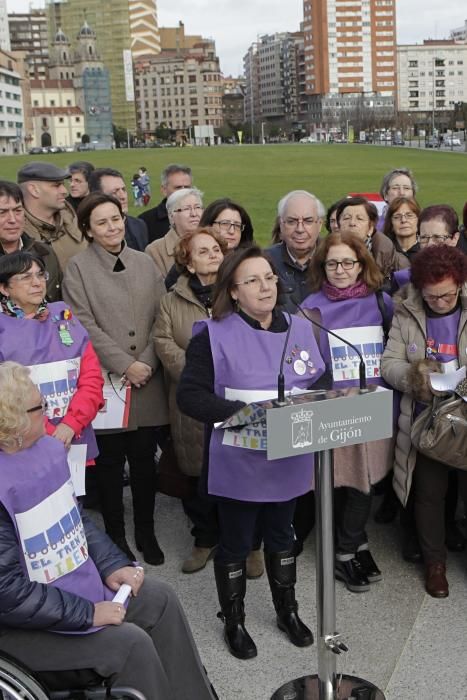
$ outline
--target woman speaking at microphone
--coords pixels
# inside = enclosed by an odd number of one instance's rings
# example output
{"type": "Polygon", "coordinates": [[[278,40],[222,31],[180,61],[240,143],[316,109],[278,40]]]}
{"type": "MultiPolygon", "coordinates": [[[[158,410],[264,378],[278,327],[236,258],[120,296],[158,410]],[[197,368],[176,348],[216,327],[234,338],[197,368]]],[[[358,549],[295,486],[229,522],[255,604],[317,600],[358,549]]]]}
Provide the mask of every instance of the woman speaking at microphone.
{"type": "MultiPolygon", "coordinates": [[[[363,241],[353,234],[336,232],[322,240],[314,257],[310,271],[310,286],[314,291],[302,304],[311,317],[360,348],[366,364],[366,375],[368,383],[385,384],[381,378],[380,366],[384,345],[384,325],[387,332],[392,314],[392,302],[389,296],[378,291],[383,282],[383,276],[363,241]]],[[[359,445],[342,447],[334,451],[334,464],[335,484],[340,490],[342,501],[336,508],[337,517],[336,540],[336,577],[343,581],[350,591],[361,592],[368,590],[371,583],[380,581],[382,576],[370,552],[365,529],[371,506],[371,485],[381,480],[392,467],[392,439],[386,439],[359,445]]],[[[321,330],[319,337],[319,345],[324,359],[333,376],[333,385],[335,389],[359,386],[359,358],[349,346],[321,330]]]]}
{"type": "Polygon", "coordinates": [[[214,565],[217,589],[224,623],[224,637],[230,652],[237,658],[248,659],[257,655],[256,645],[245,628],[244,598],[246,591],[246,558],[252,547],[256,527],[264,542],[266,567],[279,627],[296,646],[304,647],[313,643],[312,633],[300,619],[294,590],[296,575],[292,524],[296,497],[308,491],[312,482],[313,459],[306,455],[271,461],[266,460],[264,429],[253,426],[238,430],[213,430],[213,423],[225,420],[253,399],[276,397],[281,357],[285,349],[284,373],[286,390],[297,387],[303,390],[315,384],[325,369],[310,324],[301,318],[286,316],[276,308],[278,278],[268,259],[257,246],[251,246],[234,252],[227,256],[219,269],[211,319],[196,324],[193,337],[186,353],[186,363],[178,388],[177,399],[182,412],[206,424],[207,433],[204,474],[208,494],[217,499],[220,534],[214,565]]]}

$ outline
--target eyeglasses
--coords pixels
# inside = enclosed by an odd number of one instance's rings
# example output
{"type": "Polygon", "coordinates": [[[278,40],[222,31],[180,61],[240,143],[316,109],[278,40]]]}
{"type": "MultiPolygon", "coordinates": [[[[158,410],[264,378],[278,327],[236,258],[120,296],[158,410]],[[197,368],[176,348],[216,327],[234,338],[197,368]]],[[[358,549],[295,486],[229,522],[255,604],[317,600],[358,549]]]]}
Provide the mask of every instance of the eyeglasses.
{"type": "Polygon", "coordinates": [[[49,280],[49,275],[48,271],[42,271],[37,272],[27,272],[29,273],[15,275],[10,278],[10,282],[15,281],[20,283],[29,284],[35,279],[39,281],[45,281],[45,282],[49,280]]]}
{"type": "Polygon", "coordinates": [[[453,237],[450,235],[439,235],[433,234],[435,235],[423,235],[419,236],[419,241],[421,245],[428,245],[431,241],[435,244],[441,244],[453,237]]]}
{"type": "Polygon", "coordinates": [[[278,275],[271,273],[266,275],[262,278],[254,276],[245,279],[239,282],[234,283],[234,286],[244,286],[249,289],[255,290],[255,291],[260,289],[262,285],[268,285],[277,284],[278,280],[278,275]]]}
{"type": "Polygon", "coordinates": [[[225,233],[229,233],[233,226],[235,232],[242,232],[245,228],[244,224],[227,220],[221,220],[219,221],[215,221],[212,223],[218,225],[220,230],[225,233]]]}
{"type": "Polygon", "coordinates": [[[288,227],[292,228],[296,228],[300,224],[305,228],[309,228],[316,224],[320,222],[320,218],[306,217],[287,217],[281,221],[288,227]]]}
{"type": "Polygon", "coordinates": [[[326,270],[333,271],[337,270],[339,264],[343,270],[352,270],[356,264],[360,262],[357,260],[349,259],[345,259],[341,261],[336,260],[330,259],[324,262],[324,266],[326,270]]]}
{"type": "Polygon", "coordinates": [[[410,185],[391,185],[388,190],[395,191],[412,192],[414,188],[410,185]]]}
{"type": "Polygon", "coordinates": [[[347,222],[355,221],[359,223],[366,223],[369,221],[369,217],[365,217],[360,215],[355,216],[355,217],[349,214],[345,214],[347,215],[343,215],[340,219],[340,222],[349,223],[347,222]]]}
{"type": "Polygon", "coordinates": [[[394,214],[391,219],[395,222],[399,222],[403,220],[404,219],[408,221],[410,221],[416,218],[417,218],[416,214],[412,212],[408,212],[404,213],[400,213],[394,214]]]}
{"type": "Polygon", "coordinates": [[[448,303],[454,300],[458,295],[460,291],[460,287],[454,291],[449,292],[439,295],[426,294],[422,294],[422,298],[429,303],[443,302],[448,303]]]}
{"type": "Polygon", "coordinates": [[[173,209],[173,213],[190,213],[194,212],[197,213],[202,211],[203,207],[200,205],[189,205],[191,206],[187,206],[174,210],[173,209]]]}
{"type": "Polygon", "coordinates": [[[45,398],[41,396],[41,403],[31,408],[26,410],[26,413],[32,413],[40,410],[44,413],[47,409],[48,408],[48,404],[45,398]]]}

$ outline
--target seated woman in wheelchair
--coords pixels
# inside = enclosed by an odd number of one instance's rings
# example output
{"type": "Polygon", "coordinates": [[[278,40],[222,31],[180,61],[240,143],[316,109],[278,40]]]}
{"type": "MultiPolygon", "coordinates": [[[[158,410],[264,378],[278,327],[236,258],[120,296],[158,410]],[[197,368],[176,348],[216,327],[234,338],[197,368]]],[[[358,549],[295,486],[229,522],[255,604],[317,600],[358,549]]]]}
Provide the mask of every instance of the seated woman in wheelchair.
{"type": "Polygon", "coordinates": [[[45,407],[39,391],[30,379],[28,369],[11,361],[0,364],[0,651],[10,654],[35,672],[80,669],[91,669],[116,685],[133,687],[150,700],[211,700],[215,697],[201,663],[189,626],[177,597],[169,586],[160,582],[145,580],[143,568],[134,565],[86,516],[80,513],[74,493],[64,444],[45,434],[43,414],[45,407]],[[116,591],[125,583],[130,585],[132,593],[126,605],[112,601],[116,591]]]}

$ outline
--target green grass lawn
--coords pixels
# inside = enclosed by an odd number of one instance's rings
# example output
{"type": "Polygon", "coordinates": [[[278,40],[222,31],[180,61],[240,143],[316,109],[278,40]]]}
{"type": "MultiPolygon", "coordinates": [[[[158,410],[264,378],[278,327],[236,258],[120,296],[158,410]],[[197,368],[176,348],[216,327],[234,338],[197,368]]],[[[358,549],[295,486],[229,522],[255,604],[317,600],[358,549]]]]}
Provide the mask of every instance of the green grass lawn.
{"type": "MultiPolygon", "coordinates": [[[[467,198],[467,156],[462,152],[438,152],[388,146],[291,144],[272,146],[236,146],[171,149],[143,149],[104,151],[84,153],[5,157],[1,158],[0,178],[15,180],[17,170],[24,163],[33,159],[45,159],[63,166],[75,160],[87,159],[97,167],[109,166],[122,171],[129,186],[132,174],[143,164],[150,172],[153,194],[151,205],[159,201],[159,173],[170,162],[180,162],[192,166],[196,185],[205,193],[205,204],[220,196],[228,196],[245,206],[253,220],[257,241],[267,244],[274,219],[278,200],[291,189],[305,189],[317,195],[326,206],[352,191],[378,191],[384,173],[395,167],[410,167],[420,188],[418,199],[422,206],[434,203],[449,203],[460,213],[467,198]]],[[[140,213],[132,207],[130,213],[140,213]]]]}

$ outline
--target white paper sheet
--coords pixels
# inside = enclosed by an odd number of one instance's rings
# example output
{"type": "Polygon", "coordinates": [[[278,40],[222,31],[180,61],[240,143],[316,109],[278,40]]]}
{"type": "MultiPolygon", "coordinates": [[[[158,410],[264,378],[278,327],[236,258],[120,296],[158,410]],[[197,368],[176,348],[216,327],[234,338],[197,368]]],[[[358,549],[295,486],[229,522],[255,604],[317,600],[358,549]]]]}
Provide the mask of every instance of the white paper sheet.
{"type": "Polygon", "coordinates": [[[73,484],[75,495],[80,496],[85,495],[85,473],[86,465],[87,445],[80,444],[78,445],[71,445],[67,455],[67,458],[70,470],[71,477],[73,484]]]}
{"type": "MultiPolygon", "coordinates": [[[[430,383],[432,388],[438,391],[454,391],[456,387],[462,380],[466,378],[466,365],[454,372],[444,373],[430,373],[430,383]]],[[[463,400],[467,401],[467,396],[463,396],[463,400]]]]}

